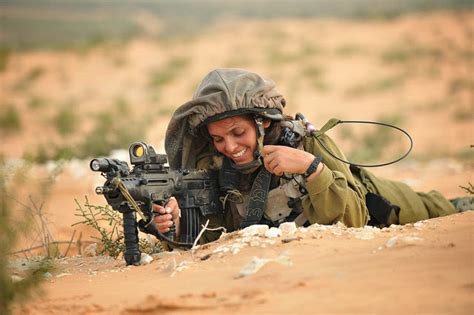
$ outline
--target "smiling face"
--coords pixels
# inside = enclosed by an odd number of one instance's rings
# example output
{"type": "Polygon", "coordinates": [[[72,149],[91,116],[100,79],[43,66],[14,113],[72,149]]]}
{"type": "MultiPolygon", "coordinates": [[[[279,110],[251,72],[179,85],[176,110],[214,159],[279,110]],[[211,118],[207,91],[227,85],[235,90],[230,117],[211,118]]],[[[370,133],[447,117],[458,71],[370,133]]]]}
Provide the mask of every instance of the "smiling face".
{"type": "Polygon", "coordinates": [[[233,160],[234,164],[243,164],[251,162],[255,159],[254,152],[257,147],[257,135],[255,122],[252,118],[245,116],[234,116],[217,121],[209,123],[207,127],[209,133],[213,140],[213,144],[218,152],[219,152],[233,160]]]}

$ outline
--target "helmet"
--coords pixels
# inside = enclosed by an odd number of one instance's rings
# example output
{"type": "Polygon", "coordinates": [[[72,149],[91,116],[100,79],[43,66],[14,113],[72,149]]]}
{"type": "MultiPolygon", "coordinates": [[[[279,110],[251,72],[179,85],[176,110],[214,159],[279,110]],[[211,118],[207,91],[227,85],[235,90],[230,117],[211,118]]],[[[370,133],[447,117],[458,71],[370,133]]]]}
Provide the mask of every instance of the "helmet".
{"type": "Polygon", "coordinates": [[[282,95],[276,91],[274,82],[263,78],[257,74],[241,69],[217,69],[210,72],[199,85],[191,100],[179,107],[173,115],[167,129],[165,141],[165,148],[171,168],[195,168],[196,157],[204,152],[209,146],[209,140],[199,136],[198,130],[203,126],[211,122],[238,115],[252,114],[256,116],[273,120],[283,120],[282,112],[286,102],[282,95]]]}

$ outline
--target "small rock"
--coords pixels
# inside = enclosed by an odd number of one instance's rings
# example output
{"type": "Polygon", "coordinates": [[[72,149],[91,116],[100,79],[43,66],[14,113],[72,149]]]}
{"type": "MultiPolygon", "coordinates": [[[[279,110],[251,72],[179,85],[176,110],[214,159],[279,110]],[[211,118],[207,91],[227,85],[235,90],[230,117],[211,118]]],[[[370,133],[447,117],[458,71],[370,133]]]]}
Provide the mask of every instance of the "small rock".
{"type": "Polygon", "coordinates": [[[394,224],[392,224],[388,227],[393,231],[394,230],[402,230],[403,228],[403,226],[394,224]]]}
{"type": "Polygon", "coordinates": [[[44,278],[51,278],[52,276],[53,275],[49,272],[45,272],[43,275],[44,278]]]}
{"type": "Polygon", "coordinates": [[[17,275],[11,275],[11,279],[13,283],[15,283],[19,282],[23,280],[23,277],[21,277],[17,275]]]}
{"type": "Polygon", "coordinates": [[[390,238],[386,243],[386,247],[389,248],[393,247],[396,244],[398,240],[398,236],[394,236],[390,238]]]}
{"type": "Polygon", "coordinates": [[[421,230],[424,224],[421,222],[416,222],[415,224],[414,222],[414,226],[417,230],[421,230]]]}
{"type": "Polygon", "coordinates": [[[56,278],[60,278],[71,275],[70,273],[61,273],[57,275],[56,274],[56,278]]]}
{"type": "Polygon", "coordinates": [[[283,222],[285,223],[280,224],[279,228],[282,232],[282,234],[287,235],[289,236],[294,234],[297,230],[296,223],[294,222],[283,222]]]}
{"type": "Polygon", "coordinates": [[[257,225],[252,225],[243,229],[239,231],[239,234],[245,237],[246,236],[265,236],[266,232],[270,229],[269,228],[267,225],[259,224],[255,224],[257,225]]]}
{"type": "Polygon", "coordinates": [[[260,242],[257,240],[251,240],[249,243],[250,247],[256,247],[260,245],[260,242]]]}
{"type": "Polygon", "coordinates": [[[355,238],[363,240],[369,240],[374,238],[375,236],[374,232],[373,232],[369,230],[364,229],[360,232],[356,232],[355,234],[355,238]]]}
{"type": "Polygon", "coordinates": [[[281,240],[282,243],[288,243],[294,241],[298,241],[302,239],[302,237],[298,236],[291,236],[293,237],[288,237],[284,239],[281,240]]]}
{"type": "Polygon", "coordinates": [[[272,227],[267,231],[265,233],[265,237],[269,238],[273,238],[280,237],[282,235],[282,231],[278,228],[274,227],[272,227]]]}
{"type": "Polygon", "coordinates": [[[163,252],[151,254],[154,259],[163,259],[167,257],[179,256],[182,254],[178,251],[165,251],[163,252]]]}
{"type": "Polygon", "coordinates": [[[149,264],[154,260],[153,257],[145,253],[142,253],[141,256],[140,261],[140,265],[145,265],[149,264]]]}
{"type": "Polygon", "coordinates": [[[251,261],[244,266],[240,271],[238,276],[235,278],[245,277],[254,274],[259,270],[265,265],[270,262],[274,262],[287,266],[292,266],[292,262],[289,257],[286,253],[284,253],[275,258],[267,258],[253,257],[251,261]]]}
{"type": "Polygon", "coordinates": [[[409,245],[414,245],[422,241],[423,241],[423,239],[419,237],[415,236],[406,236],[401,239],[401,240],[404,244],[409,245]]]}
{"type": "Polygon", "coordinates": [[[215,254],[220,253],[224,253],[229,252],[229,248],[223,245],[221,246],[220,246],[215,249],[214,249],[212,253],[215,254]]]}
{"type": "Polygon", "coordinates": [[[97,243],[93,243],[89,245],[84,249],[84,256],[87,257],[93,257],[97,256],[97,243]]]}

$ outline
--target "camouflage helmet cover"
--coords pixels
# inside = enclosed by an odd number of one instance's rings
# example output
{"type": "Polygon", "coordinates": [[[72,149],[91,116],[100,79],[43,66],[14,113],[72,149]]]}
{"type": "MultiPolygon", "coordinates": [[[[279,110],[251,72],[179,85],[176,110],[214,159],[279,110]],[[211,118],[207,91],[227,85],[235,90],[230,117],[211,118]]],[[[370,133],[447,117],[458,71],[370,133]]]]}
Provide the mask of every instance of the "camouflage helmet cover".
{"type": "Polygon", "coordinates": [[[179,107],[174,113],[167,128],[165,142],[165,149],[168,156],[170,167],[175,168],[194,168],[197,156],[205,151],[209,144],[209,140],[198,136],[198,129],[205,124],[232,116],[248,114],[256,114],[274,120],[281,120],[285,100],[281,94],[276,91],[274,82],[263,78],[257,74],[241,69],[217,69],[210,72],[199,85],[191,100],[179,107]]]}

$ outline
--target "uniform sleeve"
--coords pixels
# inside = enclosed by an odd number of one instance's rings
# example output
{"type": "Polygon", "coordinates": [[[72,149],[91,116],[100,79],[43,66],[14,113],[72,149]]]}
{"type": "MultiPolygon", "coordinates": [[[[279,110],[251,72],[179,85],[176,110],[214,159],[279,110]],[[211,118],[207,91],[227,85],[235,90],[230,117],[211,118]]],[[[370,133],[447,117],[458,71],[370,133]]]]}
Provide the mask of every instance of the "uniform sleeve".
{"type": "MultiPolygon", "coordinates": [[[[321,173],[310,181],[305,184],[309,194],[302,201],[305,214],[310,223],[327,224],[333,224],[340,221],[349,227],[360,227],[366,225],[368,218],[368,211],[365,202],[365,197],[362,192],[351,173],[348,165],[339,161],[331,156],[314,137],[309,137],[305,139],[305,151],[322,156],[324,167],[321,173]]],[[[332,154],[346,160],[344,155],[329,137],[325,135],[321,135],[319,139],[332,154]]]]}

